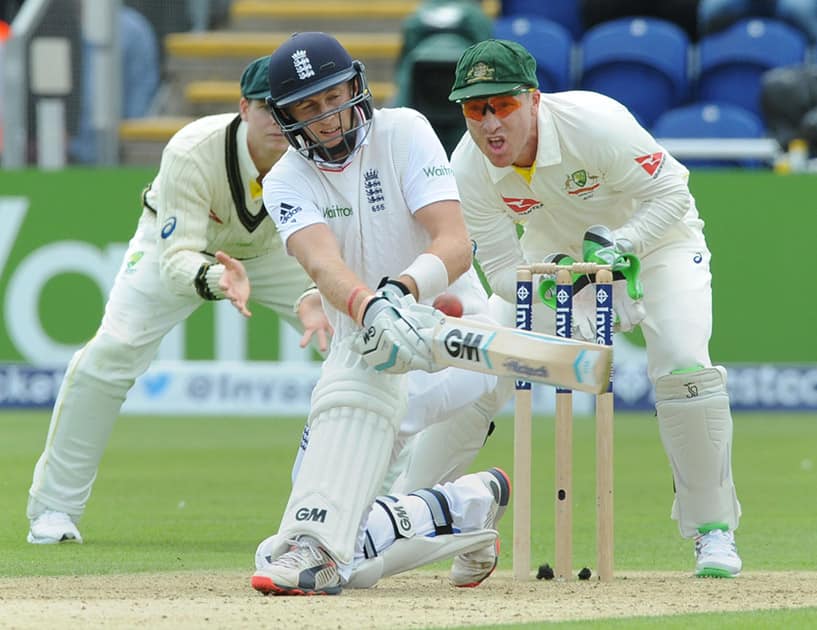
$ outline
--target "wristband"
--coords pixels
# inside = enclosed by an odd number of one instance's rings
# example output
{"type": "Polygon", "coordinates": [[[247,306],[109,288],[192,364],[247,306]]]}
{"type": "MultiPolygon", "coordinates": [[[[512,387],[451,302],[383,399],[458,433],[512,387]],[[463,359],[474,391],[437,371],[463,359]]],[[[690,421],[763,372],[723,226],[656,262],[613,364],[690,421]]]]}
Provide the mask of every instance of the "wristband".
{"type": "Polygon", "coordinates": [[[351,319],[355,319],[355,315],[352,311],[353,304],[355,299],[360,292],[366,289],[366,286],[360,285],[354,288],[351,292],[347,300],[347,313],[351,319]]]}
{"type": "Polygon", "coordinates": [[[423,253],[416,258],[413,263],[399,274],[409,276],[414,279],[418,291],[417,302],[432,299],[446,291],[449,285],[448,270],[444,263],[438,256],[428,253],[423,253]]]}
{"type": "Polygon", "coordinates": [[[198,270],[193,283],[197,293],[204,300],[212,301],[224,299],[225,295],[218,285],[219,282],[224,272],[224,266],[219,263],[203,263],[198,270]]]}

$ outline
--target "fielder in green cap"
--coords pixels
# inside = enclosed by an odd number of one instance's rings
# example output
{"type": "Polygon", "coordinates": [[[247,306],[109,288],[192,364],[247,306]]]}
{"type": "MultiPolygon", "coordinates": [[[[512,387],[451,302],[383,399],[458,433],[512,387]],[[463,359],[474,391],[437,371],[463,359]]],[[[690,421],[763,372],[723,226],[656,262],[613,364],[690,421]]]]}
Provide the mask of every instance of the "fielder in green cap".
{"type": "Polygon", "coordinates": [[[525,48],[516,42],[491,39],[472,45],[462,55],[456,67],[454,84],[448,99],[459,103],[466,100],[503,94],[516,94],[525,91],[538,89],[538,80],[536,76],[536,61],[525,48]]]}
{"type": "MultiPolygon", "coordinates": [[[[451,157],[467,225],[476,247],[476,255],[497,300],[506,300],[509,313],[516,300],[516,267],[548,260],[608,263],[614,267],[613,304],[616,330],[627,331],[640,324],[646,346],[649,381],[654,390],[660,436],[673,472],[675,490],[671,512],[683,537],[695,540],[696,575],[732,578],[743,568],[733,539],[741,512],[730,467],[733,427],[724,367],[713,364],[709,352],[712,319],[710,257],[697,208],[688,186],[689,171],[652,137],[622,104],[601,94],[587,91],[539,92],[534,57],[517,42],[490,39],[466,48],[458,62],[449,99],[461,104],[467,130],[451,157]],[[517,238],[518,225],[524,225],[524,236],[517,238]]],[[[594,340],[597,332],[592,284],[584,276],[575,278],[572,336],[594,340]]],[[[546,310],[555,300],[534,306],[533,326],[541,332],[553,332],[554,315],[546,310]]],[[[547,277],[543,289],[553,286],[547,277]]]]}
{"type": "Polygon", "coordinates": [[[259,100],[264,101],[269,96],[270,92],[268,78],[269,56],[264,56],[255,60],[248,65],[243,72],[240,79],[240,89],[242,97],[249,100],[259,100]]]}

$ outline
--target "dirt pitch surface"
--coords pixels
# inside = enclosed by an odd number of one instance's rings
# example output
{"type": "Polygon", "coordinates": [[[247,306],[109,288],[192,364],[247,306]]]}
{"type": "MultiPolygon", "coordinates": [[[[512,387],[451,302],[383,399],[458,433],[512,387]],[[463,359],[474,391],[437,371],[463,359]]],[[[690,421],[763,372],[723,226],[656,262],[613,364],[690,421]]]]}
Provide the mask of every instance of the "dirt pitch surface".
{"type": "Polygon", "coordinates": [[[449,586],[443,573],[416,571],[383,581],[370,590],[348,590],[336,597],[265,597],[250,589],[248,572],[202,572],[68,577],[0,578],[0,628],[80,627],[85,628],[223,628],[266,627],[328,630],[341,629],[401,629],[640,616],[655,616],[708,611],[740,611],[817,606],[817,572],[749,572],[734,580],[697,579],[681,573],[620,573],[612,583],[589,582],[513,582],[508,571],[500,571],[478,589],[456,589],[449,586]]]}

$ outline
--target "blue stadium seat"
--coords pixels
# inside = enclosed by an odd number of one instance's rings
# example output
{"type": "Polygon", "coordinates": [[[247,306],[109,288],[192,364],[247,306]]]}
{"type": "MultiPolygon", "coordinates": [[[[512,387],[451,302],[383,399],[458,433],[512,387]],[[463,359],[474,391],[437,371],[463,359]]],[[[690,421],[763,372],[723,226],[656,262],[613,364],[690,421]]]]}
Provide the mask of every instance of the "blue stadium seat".
{"type": "Polygon", "coordinates": [[[562,25],[569,31],[573,39],[577,40],[581,37],[584,31],[583,21],[581,15],[581,0],[501,0],[501,16],[520,16],[544,18],[562,25]]]}
{"type": "Polygon", "coordinates": [[[761,74],[772,68],[787,65],[802,64],[806,58],[807,40],[799,30],[782,22],[770,19],[752,18],[738,22],[726,30],[701,38],[698,43],[699,63],[697,87],[697,99],[703,101],[716,101],[738,105],[762,117],[760,97],[761,74]]]}
{"type": "Polygon", "coordinates": [[[688,68],[689,39],[684,31],[675,24],[657,18],[638,17],[617,19],[597,25],[586,32],[580,43],[582,57],[580,87],[608,95],[628,107],[642,125],[649,127],[661,113],[685,102],[689,91],[688,68]]]}
{"type": "Polygon", "coordinates": [[[530,17],[501,17],[494,21],[493,34],[495,38],[515,41],[521,44],[533,55],[537,63],[537,75],[540,91],[551,92],[566,90],[572,85],[571,68],[573,41],[569,31],[559,24],[542,18],[530,17]]]}
{"type": "MultiPolygon", "coordinates": [[[[652,129],[652,134],[657,138],[761,138],[765,136],[764,126],[759,117],[749,111],[737,106],[720,103],[697,102],[692,104],[672,109],[659,116],[652,129]]],[[[729,167],[744,167],[755,168],[763,165],[755,160],[690,160],[682,160],[687,167],[694,168],[729,167]]]]}

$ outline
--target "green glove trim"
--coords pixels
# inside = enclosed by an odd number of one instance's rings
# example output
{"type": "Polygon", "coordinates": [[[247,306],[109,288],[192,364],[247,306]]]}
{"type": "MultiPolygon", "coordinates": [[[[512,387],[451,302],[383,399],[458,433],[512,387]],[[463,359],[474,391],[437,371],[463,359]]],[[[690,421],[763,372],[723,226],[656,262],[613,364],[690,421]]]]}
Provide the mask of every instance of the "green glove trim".
{"type": "Polygon", "coordinates": [[[643,296],[643,287],[639,277],[640,269],[640,259],[634,254],[626,253],[621,255],[621,259],[626,266],[619,268],[614,267],[614,272],[619,271],[624,277],[626,281],[627,293],[632,300],[640,300],[643,296]]]}
{"type": "MultiPolygon", "coordinates": [[[[555,275],[543,278],[538,287],[538,294],[543,304],[555,311],[556,309],[556,298],[555,294],[556,280],[555,275]]],[[[571,265],[575,262],[573,258],[565,254],[560,254],[553,257],[551,262],[555,262],[559,265],[571,265]]],[[[573,279],[574,284],[580,274],[573,274],[573,279]]]]}
{"type": "Polygon", "coordinates": [[[603,226],[593,226],[586,232],[583,242],[583,256],[585,262],[611,265],[614,275],[614,280],[620,274],[626,281],[627,291],[630,298],[634,300],[640,300],[643,296],[643,287],[639,279],[640,261],[636,255],[629,253],[623,253],[617,247],[610,230],[603,226]]]}

